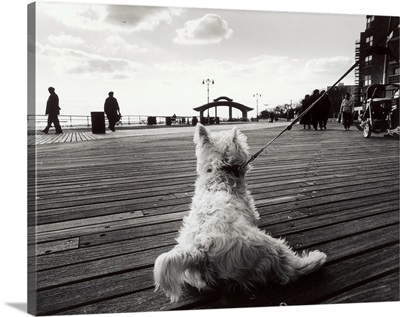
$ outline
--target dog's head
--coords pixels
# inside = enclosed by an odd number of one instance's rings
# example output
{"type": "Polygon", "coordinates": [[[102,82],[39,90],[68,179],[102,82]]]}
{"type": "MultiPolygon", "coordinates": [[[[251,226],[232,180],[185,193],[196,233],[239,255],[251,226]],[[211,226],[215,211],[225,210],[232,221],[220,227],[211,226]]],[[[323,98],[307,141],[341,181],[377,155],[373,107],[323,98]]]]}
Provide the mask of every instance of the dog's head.
{"type": "Polygon", "coordinates": [[[249,168],[245,163],[248,161],[248,147],[245,135],[238,131],[235,127],[231,130],[212,133],[201,124],[197,124],[194,137],[194,142],[196,145],[197,167],[197,172],[199,176],[207,176],[214,177],[224,175],[230,179],[235,178],[242,178],[246,173],[249,168]]]}

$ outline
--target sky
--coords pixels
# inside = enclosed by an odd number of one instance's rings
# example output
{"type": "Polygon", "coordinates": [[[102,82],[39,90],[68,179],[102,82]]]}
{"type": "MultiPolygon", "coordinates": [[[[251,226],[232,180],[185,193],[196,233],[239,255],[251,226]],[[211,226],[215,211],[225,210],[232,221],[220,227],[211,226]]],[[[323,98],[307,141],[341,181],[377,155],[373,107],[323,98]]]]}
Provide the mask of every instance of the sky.
{"type": "MultiPolygon", "coordinates": [[[[54,86],[60,99],[61,114],[89,115],[91,111],[101,111],[109,91],[113,91],[120,105],[122,115],[194,116],[199,114],[193,109],[223,95],[254,109],[247,117],[255,117],[257,106],[259,111],[284,104],[296,103],[315,89],[324,89],[331,85],[354,64],[355,42],[365,28],[365,14],[307,13],[245,9],[169,6],[154,5],[150,6],[126,4],[68,2],[36,2],[36,114],[44,114],[49,86],[54,86]],[[213,80],[207,94],[207,84],[202,84],[205,79],[213,80]]],[[[355,84],[352,73],[342,81],[346,84],[355,84]]],[[[218,109],[218,116],[227,116],[227,107],[218,109]]],[[[238,111],[234,112],[234,117],[242,115],[238,111]]]]}

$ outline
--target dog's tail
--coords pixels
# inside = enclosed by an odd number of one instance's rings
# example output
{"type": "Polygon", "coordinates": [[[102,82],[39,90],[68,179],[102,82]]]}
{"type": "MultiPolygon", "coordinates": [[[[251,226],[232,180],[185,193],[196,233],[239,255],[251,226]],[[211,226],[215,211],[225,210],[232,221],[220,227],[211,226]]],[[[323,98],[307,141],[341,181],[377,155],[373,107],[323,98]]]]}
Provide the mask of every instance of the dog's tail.
{"type": "Polygon", "coordinates": [[[274,258],[275,263],[271,272],[275,272],[275,276],[281,284],[286,284],[295,281],[300,277],[311,273],[317,270],[327,261],[327,254],[317,250],[311,251],[304,251],[300,254],[294,252],[288,244],[283,239],[279,239],[276,250],[275,249],[276,254],[274,258]]]}
{"type": "Polygon", "coordinates": [[[200,290],[205,288],[206,284],[203,280],[199,268],[199,263],[202,263],[204,259],[204,255],[201,251],[191,252],[186,252],[179,246],[177,246],[169,252],[161,254],[156,260],[154,267],[154,276],[156,291],[161,288],[171,300],[171,302],[177,302],[182,292],[182,286],[185,282],[199,289],[200,290]]]}
{"type": "Polygon", "coordinates": [[[306,252],[305,250],[302,254],[297,257],[296,258],[296,264],[299,275],[306,275],[311,273],[317,270],[326,262],[327,258],[326,254],[320,251],[316,250],[314,251],[306,252]]]}

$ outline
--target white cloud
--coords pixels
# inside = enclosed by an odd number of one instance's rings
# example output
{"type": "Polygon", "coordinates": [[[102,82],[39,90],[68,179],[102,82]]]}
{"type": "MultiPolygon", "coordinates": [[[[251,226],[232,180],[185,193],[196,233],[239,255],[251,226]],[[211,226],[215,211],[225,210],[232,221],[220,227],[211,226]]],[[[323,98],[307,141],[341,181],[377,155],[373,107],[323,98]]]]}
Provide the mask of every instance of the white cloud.
{"type": "Polygon", "coordinates": [[[233,35],[233,30],[229,26],[228,22],[222,19],[219,15],[213,14],[207,14],[200,19],[194,20],[190,20],[185,23],[183,28],[176,30],[177,36],[172,40],[176,43],[181,44],[191,44],[200,45],[220,43],[223,39],[228,39],[233,35]]]}
{"type": "Polygon", "coordinates": [[[51,44],[59,46],[76,46],[81,45],[85,43],[83,39],[79,37],[75,37],[64,33],[63,31],[61,34],[55,35],[51,34],[48,38],[48,40],[51,44]]]}
{"type": "MultiPolygon", "coordinates": [[[[334,84],[349,68],[353,65],[354,61],[352,58],[341,56],[337,56],[335,57],[310,59],[310,60],[306,62],[302,68],[302,70],[292,77],[292,81],[300,81],[312,83],[316,87],[314,88],[322,87],[334,84]]],[[[354,81],[354,76],[349,75],[343,80],[351,85],[354,81]]]]}
{"type": "Polygon", "coordinates": [[[338,57],[322,58],[312,59],[307,62],[304,67],[305,71],[310,74],[314,73],[315,74],[320,74],[325,75],[337,71],[338,67],[339,68],[346,70],[355,62],[351,58],[342,56],[336,56],[338,57]]]}
{"type": "Polygon", "coordinates": [[[148,51],[146,48],[140,47],[137,45],[131,44],[127,42],[124,38],[119,35],[111,35],[105,39],[105,46],[103,50],[111,52],[113,54],[124,52],[135,53],[145,53],[148,51]]]}
{"type": "Polygon", "coordinates": [[[141,69],[140,65],[129,60],[120,58],[111,58],[85,52],[80,50],[65,48],[57,48],[47,45],[42,45],[38,42],[37,47],[37,58],[44,59],[50,61],[53,65],[54,69],[60,74],[65,75],[77,75],[92,78],[109,80],[118,79],[127,79],[132,78],[133,74],[137,74],[141,69]]]}
{"type": "Polygon", "coordinates": [[[92,31],[109,31],[111,30],[123,32],[141,31],[142,30],[151,31],[163,23],[170,24],[174,17],[181,15],[184,9],[153,7],[145,7],[126,5],[82,4],[64,3],[38,3],[37,5],[37,10],[55,19],[66,26],[92,31]]]}
{"type": "Polygon", "coordinates": [[[170,24],[174,17],[181,15],[184,11],[184,9],[151,7],[124,5],[115,5],[107,7],[107,12],[106,21],[114,25],[134,31],[142,30],[151,31],[153,30],[163,23],[170,24]]]}

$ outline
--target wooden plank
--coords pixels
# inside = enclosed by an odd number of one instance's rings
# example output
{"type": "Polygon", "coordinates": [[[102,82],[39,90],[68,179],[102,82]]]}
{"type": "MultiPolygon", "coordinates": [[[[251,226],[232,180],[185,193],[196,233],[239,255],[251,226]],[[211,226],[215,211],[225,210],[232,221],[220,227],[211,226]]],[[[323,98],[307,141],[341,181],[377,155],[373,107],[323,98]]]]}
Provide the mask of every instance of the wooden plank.
{"type": "MultiPolygon", "coordinates": [[[[285,235],[285,237],[289,244],[297,249],[309,247],[334,239],[351,235],[358,231],[358,233],[383,227],[393,223],[398,224],[399,220],[398,210],[372,216],[334,224],[324,227],[320,227],[305,231],[292,233],[285,235]],[[328,230],[330,234],[327,233],[328,230]]],[[[279,232],[270,231],[273,236],[279,236],[279,232]]]]}
{"type": "MultiPolygon", "coordinates": [[[[41,271],[37,274],[39,288],[43,288],[55,285],[67,283],[91,277],[114,273],[128,269],[137,268],[148,265],[153,265],[155,258],[166,249],[162,248],[159,249],[153,249],[138,253],[119,255],[112,258],[107,258],[91,261],[54,269],[41,271]]],[[[350,234],[354,234],[355,229],[365,231],[386,226],[394,221],[398,220],[398,210],[382,215],[373,216],[363,219],[358,219],[344,223],[335,224],[327,228],[318,228],[310,230],[305,233],[295,234],[286,236],[289,244],[298,248],[314,244],[318,244],[342,237],[350,234]]]]}
{"type": "MultiPolygon", "coordinates": [[[[170,214],[130,219],[125,221],[117,221],[111,222],[104,224],[100,224],[84,226],[77,228],[73,228],[61,229],[54,231],[50,231],[46,228],[44,233],[37,233],[36,239],[41,242],[50,240],[60,239],[64,239],[70,237],[74,237],[82,235],[91,234],[95,234],[100,232],[105,233],[112,231],[130,228],[164,223],[165,222],[170,222],[178,220],[180,223],[187,211],[170,214]]],[[[36,226],[39,228],[40,226],[36,226]]]]}
{"type": "MultiPolygon", "coordinates": [[[[129,212],[137,210],[142,210],[155,207],[161,208],[174,205],[184,204],[188,205],[191,201],[191,197],[177,198],[173,195],[160,196],[155,202],[152,198],[134,199],[125,199],[122,205],[120,201],[103,202],[94,204],[75,206],[64,207],[55,209],[50,209],[38,212],[36,216],[39,224],[43,224],[57,221],[70,220],[82,218],[82,216],[91,217],[106,213],[113,213],[113,210],[119,209],[120,212],[129,212]]],[[[351,190],[346,190],[341,188],[325,192],[330,196],[323,196],[322,199],[329,201],[335,201],[339,199],[350,199],[353,197],[359,197],[366,196],[369,194],[384,192],[390,190],[398,188],[396,180],[385,183],[388,188],[376,188],[376,184],[367,184],[361,191],[356,188],[352,188],[351,190]]],[[[265,201],[257,202],[258,206],[274,205],[274,201],[270,202],[270,199],[266,199],[265,201]]],[[[306,200],[314,197],[299,196],[298,200],[306,200]]]]}
{"type": "MultiPolygon", "coordinates": [[[[162,223],[156,224],[117,230],[104,232],[100,232],[93,234],[89,234],[80,236],[81,245],[84,246],[89,245],[91,246],[120,241],[126,239],[127,237],[130,239],[134,239],[151,235],[157,234],[159,235],[172,232],[177,236],[178,229],[181,227],[182,223],[181,221],[174,221],[172,222],[162,223]]],[[[162,235],[160,238],[162,239],[162,235]]]]}
{"type": "Polygon", "coordinates": [[[47,270],[53,268],[70,265],[78,263],[117,256],[142,251],[156,247],[175,245],[175,240],[176,232],[161,235],[151,236],[133,239],[129,239],[123,240],[113,243],[104,244],[100,245],[80,248],[76,248],[72,250],[66,250],[62,253],[54,253],[42,256],[38,256],[36,260],[36,270],[39,272],[43,270],[47,270]]]}
{"type": "Polygon", "coordinates": [[[73,249],[77,249],[79,246],[79,238],[77,237],[78,238],[73,238],[69,239],[53,241],[44,243],[40,243],[36,245],[36,248],[35,255],[38,256],[46,254],[55,253],[59,252],[73,249]]]}
{"type": "Polygon", "coordinates": [[[82,280],[94,278],[113,274],[117,274],[128,269],[136,269],[152,265],[157,257],[162,253],[168,251],[172,248],[169,246],[132,253],[116,256],[109,258],[105,258],[93,261],[41,271],[37,273],[37,286],[38,290],[56,286],[58,287],[64,284],[68,284],[82,280]]]}
{"type": "Polygon", "coordinates": [[[378,302],[376,301],[384,302],[391,301],[395,302],[400,300],[399,295],[399,273],[393,273],[368,283],[362,285],[345,292],[321,302],[321,304],[349,303],[355,303],[378,302]],[[379,294],[379,297],[376,296],[379,294]]]}
{"type": "Polygon", "coordinates": [[[303,217],[289,217],[280,223],[274,224],[268,223],[266,226],[263,222],[259,226],[262,228],[266,227],[276,233],[274,234],[284,235],[288,233],[292,234],[294,233],[303,232],[315,228],[324,227],[339,223],[347,222],[358,219],[362,222],[366,217],[375,216],[378,218],[382,217],[381,214],[385,214],[399,209],[392,205],[394,204],[390,203],[383,203],[377,206],[370,206],[370,205],[361,207],[328,213],[314,214],[310,216],[307,215],[303,217]]]}
{"type": "MultiPolygon", "coordinates": [[[[54,181],[54,177],[50,177],[42,179],[42,184],[38,189],[39,196],[45,198],[51,198],[54,194],[66,196],[76,196],[77,192],[82,194],[96,192],[104,192],[106,188],[108,193],[129,189],[132,191],[151,191],[154,186],[154,181],[144,178],[139,181],[139,174],[135,176],[130,173],[123,178],[108,178],[105,183],[106,174],[95,175],[100,179],[95,183],[90,183],[93,170],[84,173],[80,171],[80,178],[74,178],[70,183],[57,179],[58,183],[54,181]]],[[[278,176],[278,178],[272,178],[270,174],[267,179],[263,174],[253,174],[248,177],[249,187],[251,191],[262,189],[278,189],[286,185],[314,185],[322,183],[326,184],[328,183],[341,182],[346,183],[349,179],[362,181],[366,177],[353,169],[350,168],[343,171],[347,173],[341,176],[328,174],[322,175],[309,175],[306,173],[292,173],[287,177],[278,176]]],[[[397,176],[398,164],[393,164],[368,172],[370,179],[383,174],[397,176]]],[[[182,169],[179,175],[175,176],[173,180],[175,185],[187,186],[187,184],[193,184],[196,177],[194,171],[182,174],[182,169]]],[[[158,177],[156,187],[161,187],[166,188],[171,187],[171,177],[158,177]]],[[[70,181],[72,176],[79,172],[75,171],[69,177],[70,181]]]]}
{"type": "MultiPolygon", "coordinates": [[[[74,291],[77,299],[73,298],[70,305],[76,304],[78,307],[66,309],[65,313],[77,314],[84,313],[96,313],[142,311],[161,310],[168,310],[195,305],[204,308],[210,308],[221,307],[219,302],[212,292],[207,294],[200,294],[196,292],[185,292],[180,302],[171,304],[161,291],[155,292],[152,286],[152,270],[150,268],[142,271],[147,277],[147,283],[132,283],[130,279],[126,278],[122,275],[109,282],[111,286],[106,288],[98,287],[93,287],[99,281],[90,281],[81,283],[78,287],[69,286],[63,287],[60,291],[68,294],[74,291]],[[81,297],[76,294],[86,294],[85,288],[91,287],[87,285],[92,284],[92,288],[96,290],[103,290],[101,295],[92,293],[81,297]],[[144,288],[139,293],[137,288],[130,295],[132,284],[139,285],[144,288]],[[119,292],[112,289],[115,282],[120,288],[119,292]],[[206,301],[213,303],[212,305],[200,306],[206,301]],[[101,302],[97,296],[103,296],[101,302]],[[145,288],[146,284],[150,286],[150,289],[145,288]],[[91,296],[91,298],[85,298],[85,296],[91,296]]],[[[381,246],[386,241],[382,241],[382,230],[366,233],[358,240],[360,243],[358,252],[362,252],[370,249],[374,241],[370,238],[378,237],[381,239],[375,244],[375,248],[381,246]]],[[[49,290],[40,295],[50,303],[55,301],[51,298],[54,294],[49,290]]],[[[331,245],[330,250],[336,248],[342,245],[349,245],[351,241],[347,238],[336,245],[331,245]]],[[[343,257],[351,255],[353,251],[348,248],[344,252],[343,257]]],[[[307,284],[307,276],[303,280],[307,284]]],[[[372,296],[376,296],[376,292],[372,292],[372,296]]],[[[322,279],[319,284],[324,284],[322,279]]],[[[340,274],[345,275],[345,271],[340,274]]],[[[284,291],[285,287],[281,289],[284,291]]]]}
{"type": "Polygon", "coordinates": [[[134,211],[134,212],[114,214],[102,216],[87,218],[82,219],[56,223],[49,225],[41,226],[37,226],[37,234],[63,229],[74,228],[78,228],[83,226],[94,225],[102,224],[117,221],[123,221],[128,219],[132,219],[145,216],[141,211],[134,211]]]}
{"type": "MultiPolygon", "coordinates": [[[[287,286],[272,285],[254,293],[251,297],[241,296],[224,297],[219,301],[212,301],[207,305],[203,305],[203,308],[225,308],[279,306],[283,303],[288,306],[303,305],[310,305],[322,303],[339,293],[342,293],[355,288],[367,280],[371,281],[380,279],[383,276],[393,274],[399,269],[398,256],[398,245],[393,245],[374,250],[365,254],[361,254],[336,263],[326,265],[319,271],[301,278],[297,281],[287,286]]],[[[372,291],[369,297],[377,302],[386,300],[381,293],[372,291]]],[[[184,305],[182,309],[193,308],[184,305]]]]}
{"type": "MultiPolygon", "coordinates": [[[[80,306],[88,302],[97,302],[117,295],[135,292],[143,289],[143,285],[149,285],[153,284],[152,268],[148,268],[143,270],[125,272],[115,276],[106,276],[93,280],[81,282],[78,287],[75,285],[67,285],[59,287],[56,289],[43,290],[38,292],[38,314],[54,315],[72,307],[80,306]]],[[[112,311],[115,313],[118,311],[112,311]]]]}

